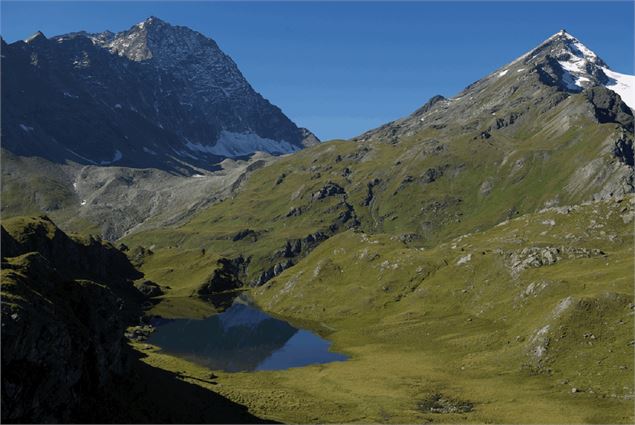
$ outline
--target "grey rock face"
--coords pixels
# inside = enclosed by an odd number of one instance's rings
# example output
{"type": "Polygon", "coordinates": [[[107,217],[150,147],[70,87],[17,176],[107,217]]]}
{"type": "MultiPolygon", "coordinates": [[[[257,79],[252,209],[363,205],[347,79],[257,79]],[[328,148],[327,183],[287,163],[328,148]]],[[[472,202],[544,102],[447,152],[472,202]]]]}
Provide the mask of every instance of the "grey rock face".
{"type": "Polygon", "coordinates": [[[323,199],[327,197],[336,195],[345,194],[344,189],[340,186],[334,183],[329,183],[323,187],[312,195],[312,200],[318,200],[323,199]]]}
{"type": "Polygon", "coordinates": [[[509,257],[508,261],[512,276],[518,276],[524,270],[530,268],[536,268],[554,264],[563,259],[589,258],[598,256],[607,255],[599,249],[592,249],[572,247],[529,247],[513,253],[509,257]]]}
{"type": "Polygon", "coordinates": [[[587,89],[586,93],[587,97],[594,108],[596,117],[600,123],[609,123],[616,122],[621,124],[626,130],[633,131],[633,114],[629,107],[622,101],[616,93],[602,86],[598,86],[587,89]]]}
{"type": "Polygon", "coordinates": [[[8,45],[3,41],[2,81],[3,87],[2,102],[12,107],[2,109],[2,126],[3,146],[19,155],[35,155],[58,161],[70,160],[84,164],[166,168],[187,171],[190,164],[210,169],[224,157],[238,157],[261,151],[277,154],[288,153],[319,142],[308,130],[299,128],[251,87],[230,57],[223,53],[214,41],[186,27],[173,26],[155,18],[150,18],[124,32],[93,34],[78,32],[48,39],[39,33],[25,42],[19,41],[8,45]]]}

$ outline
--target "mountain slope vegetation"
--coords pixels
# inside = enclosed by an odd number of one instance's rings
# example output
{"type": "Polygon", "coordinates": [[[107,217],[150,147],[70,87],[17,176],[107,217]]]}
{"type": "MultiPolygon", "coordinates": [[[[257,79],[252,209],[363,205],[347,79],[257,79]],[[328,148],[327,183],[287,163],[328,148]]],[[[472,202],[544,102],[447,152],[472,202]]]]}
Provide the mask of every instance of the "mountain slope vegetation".
{"type": "MultiPolygon", "coordinates": [[[[254,173],[238,193],[200,212],[182,226],[138,232],[124,239],[140,253],[137,265],[155,281],[170,286],[161,315],[187,315],[187,304],[178,309],[179,299],[198,295],[223,264],[220,257],[237,264],[233,278],[252,288],[252,296],[263,309],[319,331],[334,341],[334,349],[352,356],[345,362],[285,371],[219,375],[223,393],[248,405],[257,415],[289,422],[442,422],[627,423],[632,420],[633,371],[633,113],[598,71],[592,83],[573,86],[562,62],[573,61],[580,49],[567,33],[557,34],[524,56],[465,89],[454,98],[436,97],[410,116],[368,132],[351,141],[333,141],[298,152],[254,173]]],[[[154,350],[148,361],[164,369],[185,368],[195,376],[204,372],[198,367],[154,350]]],[[[595,55],[594,65],[606,67],[595,55]]]]}
{"type": "MultiPolygon", "coordinates": [[[[412,114],[351,139],[321,143],[275,159],[259,157],[229,163],[205,177],[165,175],[152,170],[124,168],[102,175],[104,167],[85,166],[30,173],[32,180],[10,179],[2,191],[15,215],[53,205],[67,225],[93,231],[101,217],[110,216],[109,238],[117,239],[132,265],[162,289],[145,312],[146,316],[193,318],[214,314],[215,306],[204,301],[238,291],[248,292],[261,309],[332,339],[333,349],[351,356],[349,360],[286,370],[233,373],[211,371],[149,344],[132,343],[142,361],[136,365],[161,381],[175,376],[197,396],[194,407],[212,390],[215,401],[228,408],[230,417],[299,423],[316,422],[632,423],[635,301],[633,297],[634,154],[633,105],[612,89],[622,77],[576,39],[562,30],[523,56],[471,85],[451,99],[437,95],[412,114]],[[77,202],[86,199],[102,214],[74,214],[77,202]],[[161,201],[163,181],[167,190],[185,192],[161,201]],[[152,211],[151,220],[126,218],[128,213],[145,218],[152,211]],[[250,409],[245,412],[216,394],[250,409]]],[[[107,33],[95,42],[136,60],[149,58],[143,42],[129,50],[107,33]]],[[[20,174],[21,164],[34,171],[39,163],[18,155],[9,172],[20,174]]],[[[154,419],[147,411],[132,410],[135,418],[154,419]]],[[[150,406],[162,406],[150,390],[150,406]]],[[[133,35],[149,41],[139,27],[133,35]]],[[[175,413],[164,406],[166,418],[175,413]]]]}
{"type": "MultiPolygon", "coordinates": [[[[312,329],[334,341],[333,349],[352,356],[348,361],[280,371],[243,373],[217,373],[219,386],[202,386],[217,389],[231,399],[245,404],[258,416],[286,422],[370,422],[393,423],[437,422],[510,423],[630,423],[633,418],[633,333],[635,307],[632,282],[633,234],[633,196],[597,201],[577,206],[554,207],[516,217],[487,230],[459,236],[432,248],[410,247],[394,235],[346,230],[327,240],[297,264],[251,292],[255,301],[265,310],[312,329]]],[[[148,363],[167,370],[186,370],[194,382],[209,372],[205,369],[154,349],[149,354],[148,363]]]]}
{"type": "Polygon", "coordinates": [[[342,230],[353,227],[369,232],[388,232],[400,235],[416,245],[432,246],[453,236],[487,228],[516,215],[536,211],[547,206],[576,204],[586,200],[624,195],[633,191],[632,112],[614,92],[602,87],[595,87],[582,91],[567,91],[566,86],[544,83],[536,65],[534,70],[510,80],[497,79],[495,74],[471,86],[453,100],[435,98],[408,119],[390,124],[361,136],[356,142],[329,142],[282,159],[254,175],[239,194],[199,213],[182,227],[139,233],[130,237],[130,243],[162,248],[204,250],[230,257],[243,256],[248,262],[245,283],[259,284],[293,264],[320,241],[342,230]],[[247,231],[252,237],[236,237],[247,231]],[[513,90],[512,97],[499,95],[513,90]]]}

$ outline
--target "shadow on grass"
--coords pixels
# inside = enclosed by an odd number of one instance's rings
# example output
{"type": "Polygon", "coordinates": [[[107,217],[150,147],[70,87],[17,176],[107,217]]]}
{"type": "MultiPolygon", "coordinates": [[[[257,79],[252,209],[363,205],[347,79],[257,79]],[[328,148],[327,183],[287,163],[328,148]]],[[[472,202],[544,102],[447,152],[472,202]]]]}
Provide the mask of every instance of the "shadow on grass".
{"type": "Polygon", "coordinates": [[[128,375],[115,381],[102,391],[83,404],[75,416],[74,421],[84,423],[275,423],[257,417],[249,413],[246,407],[230,400],[212,391],[179,379],[181,375],[148,365],[140,359],[145,355],[129,348],[132,366],[128,375]]]}

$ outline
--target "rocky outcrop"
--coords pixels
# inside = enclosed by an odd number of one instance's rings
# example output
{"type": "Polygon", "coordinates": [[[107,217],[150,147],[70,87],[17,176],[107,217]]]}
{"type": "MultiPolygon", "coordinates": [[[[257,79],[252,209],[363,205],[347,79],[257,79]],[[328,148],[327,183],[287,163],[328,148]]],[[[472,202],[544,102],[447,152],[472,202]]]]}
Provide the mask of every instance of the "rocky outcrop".
{"type": "Polygon", "coordinates": [[[313,193],[312,198],[314,201],[323,199],[331,196],[345,194],[345,189],[335,183],[329,182],[317,191],[318,192],[313,193]]]}
{"type": "Polygon", "coordinates": [[[632,167],[635,165],[635,157],[633,147],[633,141],[625,138],[619,138],[615,143],[615,147],[613,151],[614,155],[623,163],[632,167]]]}
{"type": "Polygon", "coordinates": [[[436,95],[432,97],[425,103],[425,104],[415,111],[412,115],[415,116],[420,116],[428,112],[434,108],[439,102],[445,101],[447,100],[444,96],[440,95],[436,95]]]}
{"type": "Polygon", "coordinates": [[[99,282],[108,282],[110,287],[121,296],[128,299],[133,299],[140,295],[129,282],[144,276],[130,262],[125,254],[110,244],[92,236],[82,239],[73,239],[60,230],[47,216],[25,218],[19,217],[7,220],[2,227],[2,235],[1,244],[2,258],[16,257],[29,253],[36,252],[46,259],[61,277],[67,279],[84,279],[99,282]]]}
{"type": "Polygon", "coordinates": [[[149,298],[152,298],[160,296],[164,294],[163,289],[156,283],[149,280],[143,280],[135,283],[135,287],[140,293],[149,298]]]}
{"type": "Polygon", "coordinates": [[[632,132],[634,118],[631,110],[621,99],[616,93],[602,86],[597,86],[586,90],[586,95],[589,102],[593,106],[596,118],[601,123],[607,123],[612,122],[621,124],[626,129],[632,132]]]}
{"type": "Polygon", "coordinates": [[[278,275],[288,268],[294,265],[298,260],[306,255],[318,245],[330,236],[325,232],[319,231],[308,235],[301,239],[288,240],[283,248],[273,255],[275,264],[268,269],[264,271],[252,282],[252,286],[259,286],[265,283],[269,280],[278,275]]]}
{"type": "Polygon", "coordinates": [[[197,295],[203,297],[217,293],[237,289],[243,286],[241,279],[247,265],[247,261],[242,257],[232,259],[222,258],[217,261],[217,267],[212,273],[208,280],[201,285],[196,291],[197,295]]]}
{"type": "Polygon", "coordinates": [[[45,217],[5,220],[2,227],[2,300],[1,304],[2,324],[2,421],[40,423],[73,421],[76,409],[83,408],[116,377],[124,375],[129,363],[125,348],[124,330],[129,322],[140,315],[139,303],[144,298],[134,287],[131,280],[139,275],[123,254],[112,246],[93,239],[81,241],[70,238],[45,217]]]}
{"type": "Polygon", "coordinates": [[[380,184],[381,180],[377,178],[374,178],[374,179],[368,182],[367,185],[367,193],[362,203],[363,206],[369,206],[373,200],[374,198],[374,193],[373,191],[374,187],[380,184]]]}
{"type": "Polygon", "coordinates": [[[598,256],[607,255],[599,249],[594,249],[571,247],[527,247],[510,255],[508,259],[508,263],[512,276],[518,276],[524,270],[530,268],[536,268],[554,264],[561,260],[566,259],[589,258],[598,256]]]}
{"type": "Polygon", "coordinates": [[[248,239],[254,242],[258,239],[258,232],[255,231],[251,229],[245,229],[238,232],[232,236],[232,241],[236,242],[244,239],[248,239]]]}
{"type": "Polygon", "coordinates": [[[446,396],[440,393],[434,393],[417,403],[417,408],[424,412],[428,412],[444,414],[453,413],[464,413],[471,412],[474,407],[474,403],[467,401],[454,399],[446,396]]]}

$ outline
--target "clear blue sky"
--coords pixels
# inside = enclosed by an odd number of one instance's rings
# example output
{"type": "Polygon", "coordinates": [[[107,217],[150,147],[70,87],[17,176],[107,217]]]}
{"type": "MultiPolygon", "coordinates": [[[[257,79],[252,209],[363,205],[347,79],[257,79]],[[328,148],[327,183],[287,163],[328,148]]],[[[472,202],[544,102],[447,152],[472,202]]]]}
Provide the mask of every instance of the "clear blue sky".
{"type": "Polygon", "coordinates": [[[350,3],[266,2],[251,3],[187,2],[2,2],[1,34],[9,42],[24,38],[40,29],[48,36],[79,30],[95,32],[106,30],[121,31],[153,14],[173,24],[188,26],[215,39],[222,49],[232,57],[254,88],[279,107],[295,122],[312,130],[323,140],[351,137],[393,119],[409,114],[435,94],[452,96],[469,84],[519,56],[562,28],[566,29],[598,54],[616,71],[634,74],[633,53],[634,11],[633,2],[456,2],[350,3]]]}

